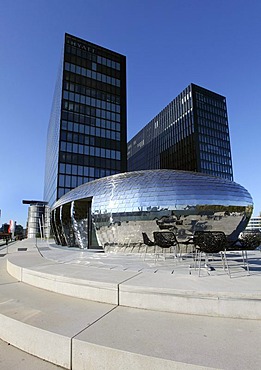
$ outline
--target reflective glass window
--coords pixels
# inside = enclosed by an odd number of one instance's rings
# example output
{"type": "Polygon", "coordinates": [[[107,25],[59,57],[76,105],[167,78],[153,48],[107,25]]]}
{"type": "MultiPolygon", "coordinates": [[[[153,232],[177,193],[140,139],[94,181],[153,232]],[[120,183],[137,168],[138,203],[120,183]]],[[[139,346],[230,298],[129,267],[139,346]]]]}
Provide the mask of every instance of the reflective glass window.
{"type": "Polygon", "coordinates": [[[65,178],[65,185],[66,187],[70,187],[71,185],[71,176],[66,175],[65,178]]]}

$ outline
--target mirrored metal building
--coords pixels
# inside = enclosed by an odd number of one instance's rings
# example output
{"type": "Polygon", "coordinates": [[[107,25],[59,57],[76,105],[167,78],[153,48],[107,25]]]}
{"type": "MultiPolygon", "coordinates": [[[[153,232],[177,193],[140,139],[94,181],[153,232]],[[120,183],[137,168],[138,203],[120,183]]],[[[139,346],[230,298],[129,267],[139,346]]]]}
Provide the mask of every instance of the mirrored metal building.
{"type": "Polygon", "coordinates": [[[154,231],[167,230],[174,231],[180,241],[186,238],[197,230],[209,230],[224,231],[231,240],[237,239],[239,233],[245,229],[253,210],[253,202],[250,194],[245,188],[234,182],[217,177],[194,172],[169,170],[146,170],[119,174],[95,180],[84,184],[72,190],[59,199],[54,205],[51,212],[51,223],[57,244],[65,246],[77,246],[81,248],[101,248],[112,251],[119,251],[123,248],[134,250],[143,243],[142,232],[146,232],[151,238],[154,231]]]}
{"type": "Polygon", "coordinates": [[[49,238],[50,226],[50,210],[47,204],[47,202],[35,200],[23,200],[22,203],[28,205],[29,205],[28,211],[27,226],[27,237],[29,238],[44,237],[49,238]]]}

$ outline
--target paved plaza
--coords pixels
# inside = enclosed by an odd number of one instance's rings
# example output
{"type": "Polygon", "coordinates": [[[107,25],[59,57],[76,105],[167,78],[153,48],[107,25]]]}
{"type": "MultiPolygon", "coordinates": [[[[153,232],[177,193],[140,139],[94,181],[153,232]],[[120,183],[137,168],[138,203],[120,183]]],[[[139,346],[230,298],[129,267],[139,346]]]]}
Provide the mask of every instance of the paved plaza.
{"type": "Polygon", "coordinates": [[[167,254],[164,260],[161,255],[155,264],[155,254],[148,254],[126,253],[116,254],[64,248],[42,241],[28,240],[21,241],[0,247],[0,339],[0,363],[4,369],[29,369],[29,357],[40,364],[33,367],[48,369],[61,367],[71,369],[191,369],[259,369],[261,360],[260,348],[261,344],[261,276],[260,251],[249,252],[250,276],[244,266],[241,254],[234,252],[227,255],[232,275],[230,278],[219,259],[210,262],[214,270],[202,269],[200,277],[194,266],[193,258],[189,255],[177,258],[167,254]]]}

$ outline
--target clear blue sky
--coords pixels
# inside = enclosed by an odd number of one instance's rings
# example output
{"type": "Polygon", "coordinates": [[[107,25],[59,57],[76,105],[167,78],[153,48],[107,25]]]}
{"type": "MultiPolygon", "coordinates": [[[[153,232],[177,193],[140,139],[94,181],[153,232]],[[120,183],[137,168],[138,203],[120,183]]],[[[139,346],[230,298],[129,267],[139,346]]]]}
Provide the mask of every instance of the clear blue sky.
{"type": "Polygon", "coordinates": [[[248,189],[254,200],[255,206],[254,215],[261,211],[260,139],[261,135],[261,50],[260,46],[261,30],[261,0],[72,0],[1,0],[0,23],[1,54],[0,63],[0,156],[1,164],[0,187],[0,207],[2,214],[0,225],[12,219],[25,226],[27,215],[27,206],[21,204],[22,199],[43,199],[46,136],[54,89],[65,31],[69,33],[123,54],[127,56],[128,132],[128,140],[132,137],[191,82],[226,96],[228,109],[234,173],[234,180],[248,189]]]}

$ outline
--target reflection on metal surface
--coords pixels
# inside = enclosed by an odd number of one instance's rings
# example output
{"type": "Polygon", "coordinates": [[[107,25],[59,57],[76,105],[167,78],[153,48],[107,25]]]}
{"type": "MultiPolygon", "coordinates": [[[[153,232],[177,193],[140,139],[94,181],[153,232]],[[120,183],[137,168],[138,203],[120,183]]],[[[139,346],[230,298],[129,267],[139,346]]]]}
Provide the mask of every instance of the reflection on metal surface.
{"type": "Polygon", "coordinates": [[[80,247],[81,248],[87,248],[88,246],[88,211],[87,202],[85,201],[79,201],[81,200],[72,202],[72,221],[75,239],[76,245],[80,247]]]}
{"type": "MultiPolygon", "coordinates": [[[[39,202],[41,204],[35,203],[37,204],[31,203],[28,209],[27,231],[27,237],[30,238],[34,238],[39,234],[41,233],[40,226],[42,223],[44,219],[45,215],[45,207],[47,206],[39,202]]],[[[27,201],[26,201],[24,202],[29,202],[27,201]]]]}
{"type": "Polygon", "coordinates": [[[75,239],[72,225],[71,210],[71,204],[66,204],[60,207],[62,209],[61,216],[62,223],[63,227],[63,232],[64,232],[67,245],[67,246],[74,245],[75,245],[75,239]]]}
{"type": "Polygon", "coordinates": [[[253,201],[247,190],[237,183],[217,177],[192,172],[168,170],[152,170],[150,171],[139,171],[115,175],[96,180],[80,186],[66,194],[56,202],[52,210],[52,224],[56,239],[61,245],[75,245],[85,249],[88,245],[88,204],[91,205],[91,222],[100,246],[111,251],[128,247],[133,248],[142,244],[142,232],[146,232],[151,239],[154,231],[167,230],[173,231],[177,236],[179,240],[184,240],[196,230],[205,230],[222,231],[233,240],[237,238],[240,232],[244,230],[252,213],[253,207],[253,201]],[[73,209],[71,225],[68,224],[68,217],[63,209],[72,205],[73,209]],[[73,230],[74,237],[68,238],[68,229],[73,230]],[[61,207],[61,217],[57,216],[61,207]]]}

